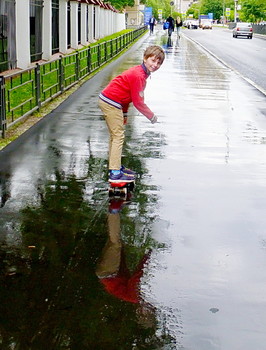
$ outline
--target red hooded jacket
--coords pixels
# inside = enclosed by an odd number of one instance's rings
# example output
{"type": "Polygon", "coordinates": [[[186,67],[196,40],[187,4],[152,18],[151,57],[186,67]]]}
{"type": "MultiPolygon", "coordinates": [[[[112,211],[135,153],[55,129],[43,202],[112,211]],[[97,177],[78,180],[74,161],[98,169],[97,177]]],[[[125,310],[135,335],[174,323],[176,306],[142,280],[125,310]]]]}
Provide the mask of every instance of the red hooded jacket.
{"type": "Polygon", "coordinates": [[[144,90],[146,86],[146,81],[150,74],[143,63],[142,65],[135,66],[127,70],[113,79],[101,93],[99,97],[104,101],[115,107],[123,110],[123,112],[127,112],[130,103],[132,102],[136,109],[145,116],[151,120],[154,114],[144,102],[144,90]]]}

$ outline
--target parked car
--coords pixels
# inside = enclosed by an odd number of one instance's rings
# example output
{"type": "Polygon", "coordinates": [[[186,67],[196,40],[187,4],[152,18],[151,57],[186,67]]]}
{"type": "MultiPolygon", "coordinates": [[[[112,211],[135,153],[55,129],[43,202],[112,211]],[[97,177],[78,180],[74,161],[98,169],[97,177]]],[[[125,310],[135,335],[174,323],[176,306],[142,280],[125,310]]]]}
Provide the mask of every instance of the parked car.
{"type": "Polygon", "coordinates": [[[238,22],[234,28],[233,29],[232,34],[233,32],[233,37],[236,38],[239,36],[245,36],[248,38],[252,39],[253,35],[252,23],[242,22],[238,22]]]}
{"type": "Polygon", "coordinates": [[[197,29],[199,26],[199,21],[197,20],[192,19],[190,20],[185,20],[183,25],[189,29],[197,29]]]}
{"type": "Polygon", "coordinates": [[[199,21],[197,20],[191,20],[188,26],[189,29],[198,29],[199,25],[199,21]]]}
{"type": "Polygon", "coordinates": [[[204,21],[201,25],[201,28],[204,29],[212,29],[212,23],[208,21],[204,21]]]}

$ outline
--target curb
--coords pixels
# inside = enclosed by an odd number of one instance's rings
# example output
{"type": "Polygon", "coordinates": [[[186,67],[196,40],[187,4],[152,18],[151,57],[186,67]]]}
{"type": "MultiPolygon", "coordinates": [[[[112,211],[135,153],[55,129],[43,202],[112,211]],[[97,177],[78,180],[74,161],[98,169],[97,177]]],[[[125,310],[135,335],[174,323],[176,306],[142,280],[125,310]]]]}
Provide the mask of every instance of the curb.
{"type": "MultiPolygon", "coordinates": [[[[186,38],[188,40],[189,40],[199,46],[205,51],[215,58],[218,61],[238,75],[254,87],[264,95],[266,96],[266,91],[251,80],[243,75],[233,67],[227,63],[222,59],[218,57],[218,56],[208,49],[203,45],[194,39],[190,38],[183,34],[186,38]]],[[[266,40],[266,35],[265,38],[266,40]]]]}

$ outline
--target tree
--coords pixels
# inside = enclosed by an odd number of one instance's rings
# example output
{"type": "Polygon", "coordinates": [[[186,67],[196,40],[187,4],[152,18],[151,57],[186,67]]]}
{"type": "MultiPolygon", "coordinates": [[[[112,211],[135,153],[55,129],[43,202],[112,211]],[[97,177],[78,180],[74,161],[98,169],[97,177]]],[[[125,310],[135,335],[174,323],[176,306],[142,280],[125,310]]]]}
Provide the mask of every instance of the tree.
{"type": "Polygon", "coordinates": [[[170,1],[168,0],[161,0],[159,3],[158,0],[142,0],[141,2],[144,4],[148,7],[152,7],[154,16],[158,21],[158,9],[162,9],[162,16],[163,18],[167,18],[172,12],[173,14],[173,9],[171,9],[170,1]]]}
{"type": "Polygon", "coordinates": [[[213,19],[220,19],[223,14],[223,2],[220,0],[202,0],[201,3],[201,14],[204,14],[213,13],[213,19]]]}
{"type": "Polygon", "coordinates": [[[242,2],[242,6],[240,15],[240,19],[243,20],[250,22],[257,22],[266,19],[266,5],[265,0],[243,0],[242,2]]]}
{"type": "Polygon", "coordinates": [[[134,0],[110,0],[111,5],[115,7],[116,9],[121,10],[127,6],[133,7],[135,2],[134,0]]]}
{"type": "MultiPolygon", "coordinates": [[[[235,2],[234,0],[201,0],[197,3],[193,3],[187,11],[187,15],[192,14],[194,18],[198,18],[198,13],[203,14],[213,13],[213,18],[219,20],[223,16],[225,12],[225,8],[231,8],[231,21],[233,18],[235,2]]],[[[238,0],[236,4],[241,5],[241,10],[238,11],[241,21],[246,21],[255,22],[260,21],[266,19],[266,4],[265,0],[238,0]]]]}
{"type": "Polygon", "coordinates": [[[192,14],[193,18],[197,19],[199,18],[200,10],[200,3],[193,3],[192,6],[190,6],[186,14],[188,18],[190,14],[191,16],[192,14]]]}

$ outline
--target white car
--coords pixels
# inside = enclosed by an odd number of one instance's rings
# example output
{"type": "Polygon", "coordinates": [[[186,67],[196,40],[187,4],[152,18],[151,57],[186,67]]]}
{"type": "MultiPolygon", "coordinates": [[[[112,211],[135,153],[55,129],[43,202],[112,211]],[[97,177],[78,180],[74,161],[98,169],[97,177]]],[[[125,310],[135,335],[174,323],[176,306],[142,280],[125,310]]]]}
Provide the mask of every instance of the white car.
{"type": "Polygon", "coordinates": [[[189,29],[198,29],[199,25],[199,21],[194,19],[190,19],[192,20],[188,20],[184,21],[184,26],[188,28],[189,29]]]}
{"type": "Polygon", "coordinates": [[[201,26],[202,29],[212,29],[212,23],[209,21],[204,21],[201,26]]]}
{"type": "Polygon", "coordinates": [[[233,30],[233,37],[236,38],[239,36],[245,36],[248,38],[252,39],[253,35],[252,23],[242,22],[238,22],[233,30]]]}

